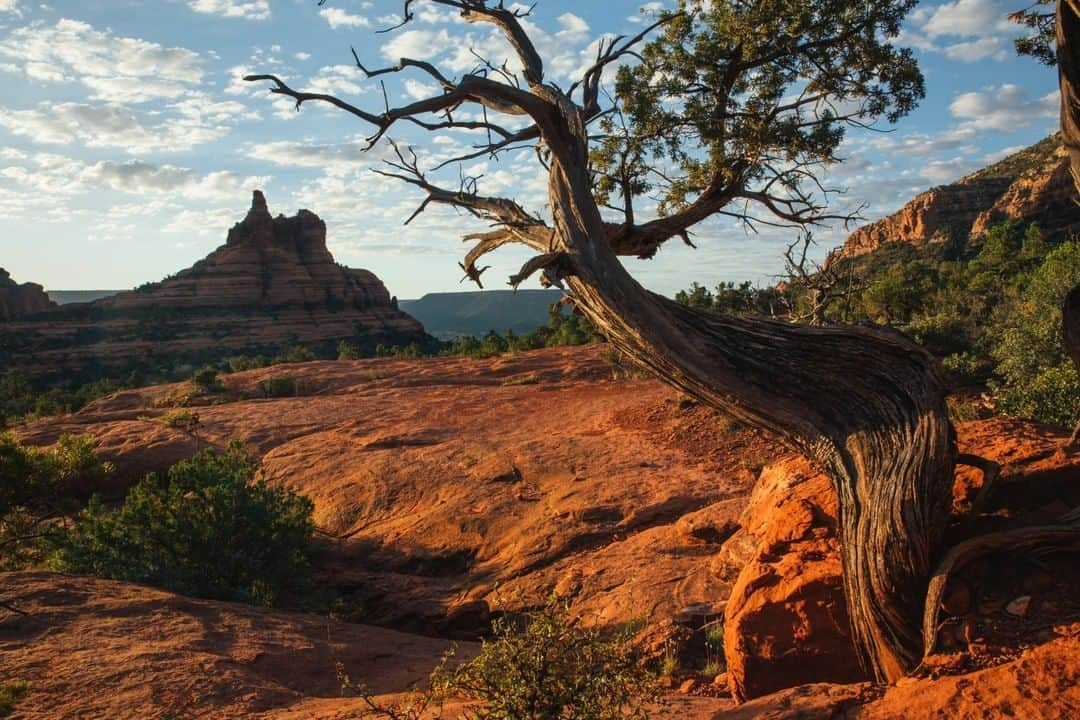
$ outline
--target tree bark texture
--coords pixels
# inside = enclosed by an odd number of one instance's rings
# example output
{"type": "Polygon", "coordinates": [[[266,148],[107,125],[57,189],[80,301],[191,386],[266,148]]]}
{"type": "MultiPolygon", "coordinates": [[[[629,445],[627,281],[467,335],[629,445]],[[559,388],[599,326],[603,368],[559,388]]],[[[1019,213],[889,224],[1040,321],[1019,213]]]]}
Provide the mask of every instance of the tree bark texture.
{"type": "Polygon", "coordinates": [[[678,389],[749,424],[777,434],[791,446],[819,462],[830,474],[840,502],[841,549],[845,587],[854,640],[864,666],[880,680],[894,680],[910,671],[923,657],[921,626],[929,577],[941,551],[943,532],[948,519],[956,455],[954,435],[936,362],[922,349],[892,331],[852,327],[814,328],[761,319],[740,319],[688,308],[644,289],[627,272],[604,240],[604,226],[591,194],[582,136],[571,140],[548,138],[549,147],[558,148],[550,170],[550,203],[555,210],[558,250],[567,254],[568,282],[581,309],[616,347],[678,389]]]}
{"type": "Polygon", "coordinates": [[[1080,0],[1058,0],[1056,12],[1056,41],[1061,101],[1060,125],[1064,143],[1069,153],[1072,175],[1079,194],[1080,192],[1080,0]]]}

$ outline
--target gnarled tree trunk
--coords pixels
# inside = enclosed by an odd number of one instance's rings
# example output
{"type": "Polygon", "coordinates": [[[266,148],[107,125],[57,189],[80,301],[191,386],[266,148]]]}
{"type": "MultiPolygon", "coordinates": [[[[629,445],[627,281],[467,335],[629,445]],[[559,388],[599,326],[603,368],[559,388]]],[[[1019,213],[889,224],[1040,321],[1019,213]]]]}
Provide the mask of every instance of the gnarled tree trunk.
{"type": "MultiPolygon", "coordinates": [[[[799,227],[851,217],[833,215],[800,185],[819,163],[832,159],[839,134],[819,131],[847,122],[864,125],[863,111],[816,114],[822,100],[856,98],[892,117],[902,117],[922,95],[922,79],[910,57],[877,40],[895,34],[909,3],[867,2],[866,12],[834,14],[844,3],[802,5],[809,15],[774,6],[767,17],[777,31],[752,40],[713,37],[711,56],[727,65],[724,73],[707,72],[708,91],[682,107],[709,108],[690,124],[721,162],[693,185],[692,197],[675,213],[638,224],[633,217],[634,184],[623,174],[624,223],[603,222],[589,162],[589,125],[611,115],[601,107],[603,72],[625,56],[641,57],[632,48],[660,25],[688,28],[701,3],[661,17],[637,36],[600,42],[596,60],[568,91],[544,80],[544,65],[520,20],[530,10],[490,0],[430,0],[459,12],[465,21],[490,23],[503,33],[523,70],[518,74],[491,62],[453,82],[428,62],[405,58],[393,67],[370,70],[356,63],[370,77],[407,70],[424,73],[440,87],[436,94],[404,106],[370,112],[327,94],[295,91],[274,75],[251,75],[246,80],[272,82],[272,92],[303,102],[327,102],[373,126],[372,146],[402,119],[428,129],[485,130],[487,144],[456,159],[461,162],[537,142],[547,172],[553,227],[508,198],[481,196],[465,177],[457,191],[432,184],[414,154],[394,146],[397,157],[382,173],[421,188],[428,194],[413,217],[433,202],[460,207],[499,228],[465,238],[476,243],[462,264],[467,277],[479,282],[478,257],[508,243],[522,243],[539,252],[510,282],[515,286],[539,269],[556,282],[567,281],[578,306],[615,345],[671,385],[747,423],[769,431],[819,463],[831,475],[839,500],[844,582],[855,645],[867,670],[881,680],[894,680],[914,668],[922,658],[921,620],[932,566],[938,560],[949,511],[956,449],[936,361],[916,344],[890,331],[850,327],[801,327],[769,320],[727,317],[684,307],[644,289],[626,271],[617,256],[651,257],[670,237],[689,239],[689,229],[733,204],[757,203],[782,222],[799,227]],[[816,78],[793,99],[773,92],[773,81],[755,81],[770,66],[782,75],[800,72],[816,78]],[[795,138],[760,140],[761,130],[793,116],[805,120],[795,138]],[[516,130],[489,120],[489,112],[528,117],[532,124],[516,130]],[[744,121],[746,92],[763,108],[744,121]],[[458,112],[466,104],[482,110],[480,121],[458,112]]],[[[413,0],[404,0],[402,25],[411,21],[413,0]]],[[[759,26],[763,16],[743,19],[759,26]]]]}
{"type": "Polygon", "coordinates": [[[1073,178],[1078,192],[1080,192],[1080,0],[1059,0],[1056,9],[1056,42],[1061,100],[1060,124],[1064,143],[1069,153],[1073,178]]]}
{"type": "Polygon", "coordinates": [[[567,253],[568,282],[581,309],[614,345],[678,389],[749,424],[768,430],[822,465],[831,476],[838,498],[844,580],[855,643],[865,667],[880,679],[894,680],[912,669],[922,658],[921,622],[929,575],[938,557],[949,510],[956,454],[954,436],[936,363],[921,347],[890,331],[850,327],[815,328],[759,319],[739,319],[688,308],[644,289],[627,273],[605,240],[604,226],[590,194],[581,137],[552,163],[550,189],[560,251],[567,253]]]}

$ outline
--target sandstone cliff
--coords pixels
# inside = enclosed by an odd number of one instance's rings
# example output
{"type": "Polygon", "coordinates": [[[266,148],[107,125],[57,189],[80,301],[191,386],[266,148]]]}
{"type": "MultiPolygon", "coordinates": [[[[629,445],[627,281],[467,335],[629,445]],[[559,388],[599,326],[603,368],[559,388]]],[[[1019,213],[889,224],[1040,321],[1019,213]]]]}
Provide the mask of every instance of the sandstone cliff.
{"type": "Polygon", "coordinates": [[[226,354],[269,351],[290,344],[331,344],[347,338],[362,345],[407,342],[424,337],[423,325],[397,307],[396,300],[374,274],[337,265],[326,246],[326,224],[311,211],[301,210],[295,217],[271,216],[263,193],[255,191],[252,206],[246,217],[229,231],[226,243],[194,265],[162,281],[89,303],[68,305],[31,319],[6,324],[0,332],[0,360],[53,372],[77,372],[88,367],[123,368],[177,360],[196,362],[226,354]]]}
{"type": "Polygon", "coordinates": [[[1080,229],[1080,214],[1069,172],[1069,159],[1059,135],[1055,135],[950,185],[939,186],[917,196],[897,212],[857,230],[846,239],[843,251],[848,256],[864,255],[890,242],[907,242],[919,246],[937,242],[960,241],[983,234],[992,225],[1011,219],[1037,222],[1042,230],[1052,236],[1080,229]]]}
{"type": "Polygon", "coordinates": [[[16,284],[5,269],[0,268],[0,321],[7,321],[15,318],[40,312],[56,307],[56,304],[51,301],[41,285],[30,283],[16,284]]]}

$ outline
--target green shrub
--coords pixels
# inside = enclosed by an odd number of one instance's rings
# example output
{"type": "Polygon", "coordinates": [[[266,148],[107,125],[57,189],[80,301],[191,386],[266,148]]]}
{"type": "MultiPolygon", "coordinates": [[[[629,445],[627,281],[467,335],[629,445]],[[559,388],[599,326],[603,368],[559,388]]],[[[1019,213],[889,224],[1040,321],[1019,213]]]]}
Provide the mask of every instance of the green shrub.
{"type": "Polygon", "coordinates": [[[284,352],[275,356],[271,359],[270,364],[301,363],[316,360],[317,358],[314,352],[306,347],[298,345],[292,345],[284,352]]]}
{"type": "Polygon", "coordinates": [[[233,356],[226,359],[231,372],[239,372],[266,367],[268,363],[266,358],[261,355],[251,356],[243,355],[233,356]]]}
{"type": "Polygon", "coordinates": [[[631,650],[626,635],[607,638],[597,628],[583,628],[572,621],[564,604],[554,597],[544,609],[530,616],[520,629],[504,617],[494,621],[492,638],[483,642],[479,655],[471,661],[455,666],[445,663],[432,675],[432,686],[441,696],[462,696],[474,702],[467,709],[466,716],[475,720],[610,720],[648,717],[644,706],[653,696],[656,684],[631,650]]]}
{"type": "Polygon", "coordinates": [[[1080,420],[1080,378],[1074,365],[1069,362],[1040,370],[1032,377],[1026,378],[1024,384],[1011,384],[1000,387],[997,402],[999,409],[1011,415],[1033,419],[1066,429],[1074,427],[1080,420]]]}
{"type": "Polygon", "coordinates": [[[1080,385],[1071,359],[1067,357],[1063,346],[1061,306],[1067,293],[1080,279],[1080,241],[1072,240],[1052,250],[1031,274],[1018,302],[1013,304],[998,327],[991,334],[992,343],[991,354],[997,362],[996,372],[1002,381],[997,385],[999,406],[1004,412],[1068,428],[1073,427],[1080,419],[1080,385]]]}
{"type": "Polygon", "coordinates": [[[53,448],[43,449],[21,445],[9,433],[0,434],[0,570],[20,569],[36,564],[42,557],[41,541],[49,520],[76,510],[78,505],[69,495],[77,490],[97,487],[114,470],[111,464],[100,460],[96,453],[97,441],[90,437],[62,436],[53,448]]]}
{"type": "Polygon", "coordinates": [[[208,451],[171,467],[166,485],[151,475],[132,488],[120,509],[108,510],[96,496],[67,533],[58,533],[49,539],[53,549],[49,565],[56,571],[79,573],[153,585],[192,596],[253,602],[269,605],[303,589],[309,570],[308,552],[313,530],[311,501],[253,479],[258,464],[235,443],[223,454],[208,451]]]}
{"type": "Polygon", "coordinates": [[[345,361],[357,360],[359,357],[359,349],[354,345],[344,340],[342,340],[337,347],[337,352],[338,360],[345,361]]]}
{"type": "Polygon", "coordinates": [[[162,423],[171,428],[187,431],[193,430],[199,423],[198,415],[186,409],[180,409],[166,413],[159,418],[162,423]]]}
{"type": "Polygon", "coordinates": [[[270,398],[293,397],[298,396],[298,383],[296,378],[291,375],[283,376],[272,376],[259,383],[259,388],[264,397],[270,398]]]}
{"type": "Polygon", "coordinates": [[[16,680],[4,684],[0,689],[0,718],[7,717],[14,711],[16,703],[28,692],[30,685],[27,681],[16,680]]]}
{"type": "Polygon", "coordinates": [[[218,377],[218,371],[214,368],[209,366],[205,366],[193,372],[191,380],[192,385],[197,391],[206,393],[219,390],[221,387],[218,377]]]}
{"type": "Polygon", "coordinates": [[[983,375],[984,364],[977,355],[971,352],[966,351],[958,353],[954,353],[942,358],[942,367],[962,381],[971,382],[979,380],[983,375]]]}

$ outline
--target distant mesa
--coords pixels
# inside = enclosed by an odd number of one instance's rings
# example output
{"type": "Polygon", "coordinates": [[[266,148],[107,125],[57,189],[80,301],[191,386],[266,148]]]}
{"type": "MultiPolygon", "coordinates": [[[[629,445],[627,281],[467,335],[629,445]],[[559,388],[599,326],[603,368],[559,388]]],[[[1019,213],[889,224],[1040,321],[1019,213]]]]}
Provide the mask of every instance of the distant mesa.
{"type": "Polygon", "coordinates": [[[57,306],[46,293],[41,285],[30,282],[19,284],[14,281],[7,270],[0,268],[0,321],[7,321],[48,310],[57,306]]]}
{"type": "Polygon", "coordinates": [[[195,362],[221,355],[266,351],[289,344],[317,345],[349,340],[361,345],[407,343],[427,336],[421,323],[401,310],[381,280],[371,272],[338,265],[326,246],[326,224],[314,213],[302,209],[294,217],[271,216],[264,193],[255,190],[251,207],[245,218],[230,229],[225,244],[200,261],[164,280],[89,302],[55,306],[41,290],[45,303],[14,315],[0,329],[0,361],[16,364],[31,363],[56,371],[78,371],[90,366],[137,366],[163,358],[187,358],[195,362]]]}
{"type": "Polygon", "coordinates": [[[1069,170],[1069,159],[1059,133],[949,185],[939,186],[917,196],[896,213],[856,230],[845,242],[843,253],[852,257],[867,254],[889,243],[909,243],[915,246],[951,242],[963,244],[970,238],[977,238],[992,226],[1011,219],[1023,222],[1036,222],[1049,240],[1080,229],[1080,209],[1077,205],[1069,170]]]}

